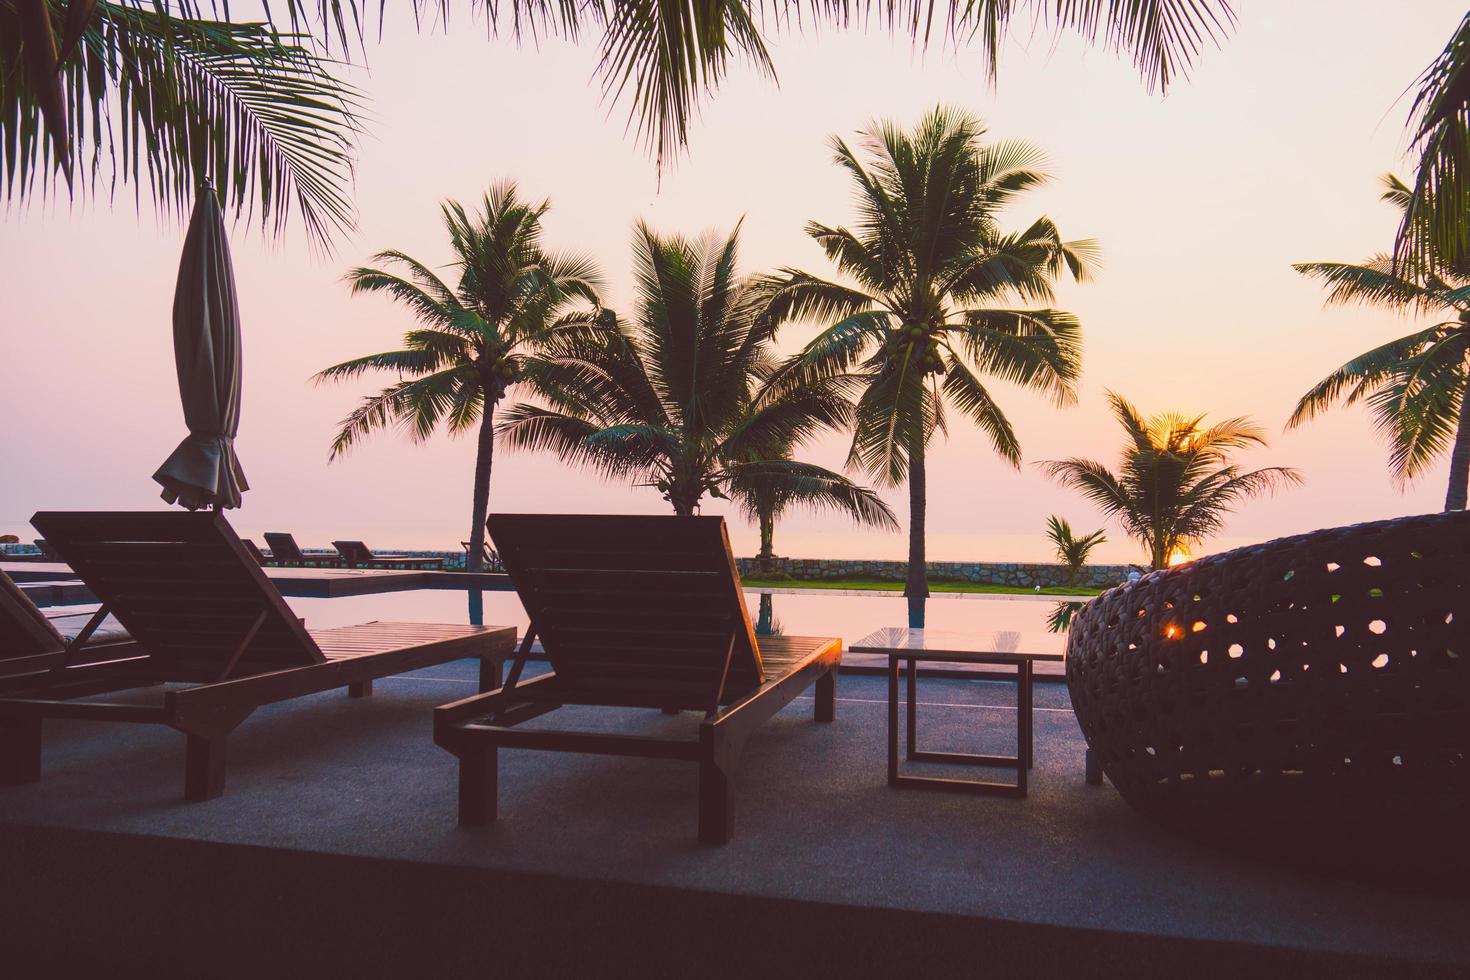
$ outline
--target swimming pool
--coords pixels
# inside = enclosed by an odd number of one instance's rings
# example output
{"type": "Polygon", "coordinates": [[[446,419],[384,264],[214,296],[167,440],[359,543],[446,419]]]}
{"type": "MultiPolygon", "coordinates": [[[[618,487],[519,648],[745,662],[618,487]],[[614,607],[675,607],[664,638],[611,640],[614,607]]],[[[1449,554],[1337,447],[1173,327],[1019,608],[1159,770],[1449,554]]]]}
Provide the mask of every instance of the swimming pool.
{"type": "MultiPolygon", "coordinates": [[[[848,646],[880,627],[906,624],[907,602],[899,595],[866,592],[750,589],[745,592],[752,621],[760,625],[763,601],[769,603],[769,620],[778,632],[794,635],[838,635],[848,646]]],[[[1048,632],[1046,624],[1058,601],[1052,596],[935,593],[926,605],[927,626],[932,629],[955,630],[992,637],[998,647],[1046,653],[1062,653],[1066,635],[1048,632]]],[[[287,602],[307,621],[308,628],[319,629],[373,620],[471,622],[471,594],[455,590],[420,590],[337,598],[290,598],[287,602]]],[[[523,631],[528,619],[514,591],[488,591],[480,593],[484,624],[513,625],[523,631]]],[[[1059,672],[1061,665],[1040,665],[1038,672],[1059,672]]]]}

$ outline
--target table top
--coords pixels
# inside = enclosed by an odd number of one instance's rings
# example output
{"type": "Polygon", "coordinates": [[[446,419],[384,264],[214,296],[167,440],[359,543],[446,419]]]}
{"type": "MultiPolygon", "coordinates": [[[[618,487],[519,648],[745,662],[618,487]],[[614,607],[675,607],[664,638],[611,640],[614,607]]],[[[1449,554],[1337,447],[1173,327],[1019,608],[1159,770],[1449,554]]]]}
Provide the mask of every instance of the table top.
{"type": "Polygon", "coordinates": [[[885,627],[848,646],[851,653],[870,653],[924,660],[974,661],[978,662],[1063,661],[1064,654],[1023,649],[1023,638],[1015,633],[984,634],[931,629],[927,630],[885,627]]]}

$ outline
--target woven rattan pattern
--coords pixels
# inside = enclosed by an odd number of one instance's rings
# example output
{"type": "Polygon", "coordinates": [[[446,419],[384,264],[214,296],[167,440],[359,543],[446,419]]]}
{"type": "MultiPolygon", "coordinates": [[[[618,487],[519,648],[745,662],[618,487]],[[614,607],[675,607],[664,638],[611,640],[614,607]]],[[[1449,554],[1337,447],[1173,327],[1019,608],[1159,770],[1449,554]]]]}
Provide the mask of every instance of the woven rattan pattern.
{"type": "Polygon", "coordinates": [[[1184,828],[1240,836],[1256,829],[1294,825],[1324,830],[1367,822],[1376,832],[1414,834],[1417,823],[1466,815],[1470,780],[1470,513],[1456,512],[1361,524],[1275,540],[1160,571],[1096,598],[1073,619],[1068,643],[1067,680],[1079,725],[1109,780],[1135,809],[1184,828]]]}

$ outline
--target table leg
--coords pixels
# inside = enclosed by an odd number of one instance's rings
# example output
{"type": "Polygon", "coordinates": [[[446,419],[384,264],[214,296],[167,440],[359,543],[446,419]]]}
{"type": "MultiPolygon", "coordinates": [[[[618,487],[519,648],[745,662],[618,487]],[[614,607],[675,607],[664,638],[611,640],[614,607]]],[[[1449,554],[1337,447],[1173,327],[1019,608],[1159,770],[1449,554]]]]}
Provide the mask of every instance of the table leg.
{"type": "Polygon", "coordinates": [[[894,785],[898,784],[898,748],[897,741],[898,709],[898,685],[899,663],[897,657],[890,656],[888,667],[888,713],[887,736],[888,762],[888,784],[894,785]]]}
{"type": "Polygon", "coordinates": [[[917,668],[915,659],[908,659],[907,664],[907,716],[906,721],[907,749],[906,754],[909,759],[913,759],[917,751],[917,725],[916,721],[917,707],[917,668]]]}

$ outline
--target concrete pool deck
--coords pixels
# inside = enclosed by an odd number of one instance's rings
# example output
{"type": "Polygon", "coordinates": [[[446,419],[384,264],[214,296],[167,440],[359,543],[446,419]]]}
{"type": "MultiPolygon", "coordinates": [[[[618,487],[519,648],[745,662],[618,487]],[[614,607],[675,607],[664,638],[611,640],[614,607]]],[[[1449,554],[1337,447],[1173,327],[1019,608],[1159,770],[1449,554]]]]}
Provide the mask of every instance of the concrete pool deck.
{"type": "MultiPolygon", "coordinates": [[[[1142,975],[1187,969],[1190,975],[1464,976],[1470,968],[1470,900],[1461,895],[1415,895],[1278,868],[1161,834],[1135,816],[1112,790],[1082,783],[1082,741],[1060,685],[1038,687],[1033,792],[1026,801],[888,788],[884,782],[884,684],[877,677],[843,676],[836,722],[813,723],[811,699],[796,700],[750,742],[737,777],[736,839],[722,848],[696,842],[694,767],[673,762],[503,751],[500,823],[471,831],[455,826],[455,761],[430,741],[430,708],[474,691],[473,667],[460,662],[384,681],[367,701],[333,693],[263,708],[232,736],[227,795],[204,804],[181,802],[182,736],[161,728],[48,723],[42,782],[0,789],[0,922],[10,963],[46,964],[57,975],[97,966],[121,976],[143,967],[212,976],[329,970],[331,975],[772,975],[891,974],[1142,975]]],[[[1010,687],[975,680],[931,679],[921,687],[921,735],[931,747],[1003,749],[1014,730],[1010,687]]],[[[568,708],[589,726],[647,733],[696,724],[697,716],[568,708]]]]}

